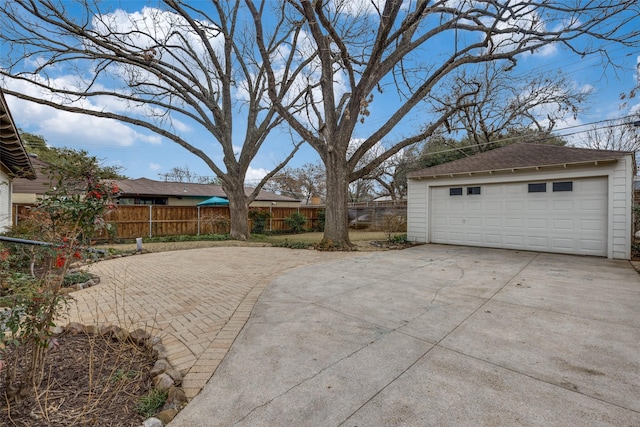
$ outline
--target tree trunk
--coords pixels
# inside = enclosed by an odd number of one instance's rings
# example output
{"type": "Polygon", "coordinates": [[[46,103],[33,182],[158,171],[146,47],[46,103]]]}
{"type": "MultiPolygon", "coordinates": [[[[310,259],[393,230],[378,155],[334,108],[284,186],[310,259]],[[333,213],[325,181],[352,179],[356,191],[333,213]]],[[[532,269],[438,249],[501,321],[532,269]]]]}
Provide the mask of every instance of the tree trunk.
{"type": "Polygon", "coordinates": [[[248,205],[247,198],[244,191],[244,186],[242,182],[240,185],[230,185],[227,183],[223,183],[223,188],[229,200],[230,222],[230,238],[237,240],[247,240],[249,237],[248,214],[248,205]]]}
{"type": "Polygon", "coordinates": [[[326,213],[324,236],[321,246],[328,249],[333,248],[348,250],[352,248],[348,231],[349,224],[348,213],[348,199],[349,191],[348,172],[346,162],[333,152],[328,156],[326,167],[326,204],[325,215],[326,213]]]}

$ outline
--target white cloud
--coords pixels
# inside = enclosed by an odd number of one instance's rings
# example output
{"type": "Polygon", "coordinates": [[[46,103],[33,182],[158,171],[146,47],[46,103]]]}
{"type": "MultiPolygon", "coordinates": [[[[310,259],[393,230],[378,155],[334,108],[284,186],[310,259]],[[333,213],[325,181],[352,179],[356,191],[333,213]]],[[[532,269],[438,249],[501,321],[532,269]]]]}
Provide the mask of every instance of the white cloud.
{"type": "Polygon", "coordinates": [[[256,184],[269,173],[269,170],[262,168],[255,168],[249,167],[245,178],[245,182],[250,185],[254,185],[256,184]]]}
{"type": "Polygon", "coordinates": [[[162,169],[161,165],[160,165],[156,163],[151,162],[148,166],[149,170],[153,171],[157,171],[162,169]]]}
{"type": "Polygon", "coordinates": [[[64,111],[43,105],[7,96],[7,101],[19,128],[44,136],[49,142],[57,141],[57,146],[88,148],[94,146],[117,146],[122,147],[131,146],[137,143],[154,144],[161,144],[162,138],[154,134],[148,135],[141,133],[119,121],[64,111]]]}

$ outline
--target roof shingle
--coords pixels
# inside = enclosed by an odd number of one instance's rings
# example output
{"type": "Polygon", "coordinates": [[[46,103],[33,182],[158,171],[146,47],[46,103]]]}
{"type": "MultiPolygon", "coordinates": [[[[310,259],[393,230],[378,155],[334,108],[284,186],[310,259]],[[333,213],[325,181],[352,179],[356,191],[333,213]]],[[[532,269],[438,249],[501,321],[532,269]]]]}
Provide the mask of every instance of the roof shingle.
{"type": "Polygon", "coordinates": [[[516,143],[482,153],[406,174],[408,178],[421,178],[460,174],[504,171],[508,170],[592,163],[599,161],[615,161],[632,153],[621,151],[599,150],[572,147],[525,143],[516,143]]]}
{"type": "MultiPolygon", "coordinates": [[[[221,186],[212,184],[204,184],[173,182],[157,181],[145,178],[120,180],[116,182],[120,190],[122,196],[132,195],[141,196],[163,196],[186,197],[205,197],[207,198],[215,196],[227,198],[226,194],[221,186]]],[[[299,200],[289,197],[265,191],[260,191],[259,195],[256,197],[256,201],[266,201],[299,202],[299,200]]],[[[245,187],[245,193],[250,194],[254,188],[245,187]]]]}

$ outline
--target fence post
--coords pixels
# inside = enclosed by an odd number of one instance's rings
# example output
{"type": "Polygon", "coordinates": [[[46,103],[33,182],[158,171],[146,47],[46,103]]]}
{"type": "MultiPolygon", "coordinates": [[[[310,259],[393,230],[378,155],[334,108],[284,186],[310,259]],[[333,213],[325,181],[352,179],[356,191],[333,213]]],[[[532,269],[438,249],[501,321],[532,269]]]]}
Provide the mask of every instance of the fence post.
{"type": "Polygon", "coordinates": [[[149,205],[149,237],[152,237],[152,222],[153,224],[152,215],[153,215],[152,212],[153,205],[149,205]]]}
{"type": "Polygon", "coordinates": [[[197,234],[199,237],[200,233],[200,206],[197,206],[197,234]]]}

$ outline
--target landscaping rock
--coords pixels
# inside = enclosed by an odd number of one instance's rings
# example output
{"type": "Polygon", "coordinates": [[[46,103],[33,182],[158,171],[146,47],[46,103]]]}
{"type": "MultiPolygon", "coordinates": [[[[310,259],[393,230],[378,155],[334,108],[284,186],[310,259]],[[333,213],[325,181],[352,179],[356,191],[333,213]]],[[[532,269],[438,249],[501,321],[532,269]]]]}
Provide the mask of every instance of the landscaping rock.
{"type": "Polygon", "coordinates": [[[181,385],[183,377],[181,373],[175,369],[173,368],[168,368],[170,369],[166,369],[165,373],[171,377],[174,381],[177,386],[181,385]]]}
{"type": "Polygon", "coordinates": [[[162,411],[158,413],[155,417],[160,420],[165,424],[167,424],[172,421],[179,412],[180,411],[174,408],[170,409],[162,410],[162,411]]]}
{"type": "Polygon", "coordinates": [[[66,332],[72,335],[76,335],[80,333],[85,333],[85,327],[83,324],[76,322],[72,322],[68,324],[64,327],[65,332],[66,332]]]}
{"type": "Polygon", "coordinates": [[[164,409],[168,409],[173,408],[182,409],[188,402],[186,395],[182,389],[174,386],[168,390],[167,400],[163,408],[164,409]]]}
{"type": "Polygon", "coordinates": [[[100,328],[100,333],[105,337],[110,338],[115,341],[124,341],[128,339],[129,335],[127,331],[120,327],[115,325],[108,325],[100,328]]]}
{"type": "Polygon", "coordinates": [[[165,372],[170,366],[167,360],[163,358],[164,359],[159,359],[155,362],[154,366],[150,372],[151,376],[156,376],[161,374],[165,372]]]}
{"type": "Polygon", "coordinates": [[[144,421],[143,426],[144,427],[164,427],[164,424],[160,419],[153,417],[144,421]]]}
{"type": "Polygon", "coordinates": [[[144,330],[140,328],[130,333],[129,338],[133,343],[139,346],[145,346],[150,342],[151,336],[151,335],[144,330]]]}
{"type": "Polygon", "coordinates": [[[99,333],[99,329],[97,325],[91,324],[93,325],[86,325],[85,328],[86,333],[95,335],[99,333]]]}
{"type": "Polygon", "coordinates": [[[168,391],[170,388],[175,386],[175,384],[173,380],[170,376],[165,373],[163,373],[153,378],[154,388],[160,391],[168,391]]]}

